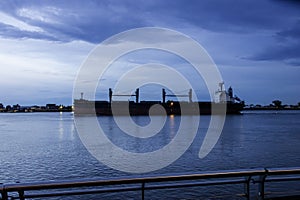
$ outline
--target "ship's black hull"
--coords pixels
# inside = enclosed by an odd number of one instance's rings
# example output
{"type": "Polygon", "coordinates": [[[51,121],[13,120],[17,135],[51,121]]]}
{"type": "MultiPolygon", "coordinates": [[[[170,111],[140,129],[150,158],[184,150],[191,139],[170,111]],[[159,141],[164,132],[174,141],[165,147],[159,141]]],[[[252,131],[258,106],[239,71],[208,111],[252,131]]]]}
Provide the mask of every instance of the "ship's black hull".
{"type": "Polygon", "coordinates": [[[164,114],[171,115],[196,115],[200,114],[203,115],[220,114],[224,114],[224,108],[226,105],[226,114],[240,114],[240,112],[244,106],[242,103],[234,103],[230,102],[224,103],[200,102],[177,102],[169,101],[165,103],[158,102],[152,101],[142,101],[138,103],[132,102],[115,102],[111,103],[106,101],[98,101],[78,100],[74,100],[74,113],[78,115],[91,114],[101,115],[105,116],[120,115],[149,115],[149,111],[151,115],[160,115],[164,114]],[[214,106],[214,113],[212,113],[212,106],[214,106]]]}

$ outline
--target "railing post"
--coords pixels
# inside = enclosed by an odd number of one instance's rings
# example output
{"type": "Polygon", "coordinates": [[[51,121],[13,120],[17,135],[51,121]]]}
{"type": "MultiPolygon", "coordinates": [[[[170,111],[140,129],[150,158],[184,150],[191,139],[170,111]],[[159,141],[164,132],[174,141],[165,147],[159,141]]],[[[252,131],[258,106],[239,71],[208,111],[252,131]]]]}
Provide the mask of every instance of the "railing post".
{"type": "Polygon", "coordinates": [[[246,176],[246,181],[244,185],[244,189],[245,197],[248,199],[246,200],[250,200],[250,181],[252,180],[252,176],[248,176],[247,178],[246,176]]]}
{"type": "Polygon", "coordinates": [[[2,196],[1,200],[8,200],[8,195],[6,191],[2,191],[1,194],[1,198],[2,196]]]}
{"type": "Polygon", "coordinates": [[[259,176],[259,180],[258,181],[259,185],[258,186],[258,200],[264,200],[265,190],[265,180],[267,176],[268,171],[269,170],[265,169],[265,174],[259,176]]]}
{"type": "Polygon", "coordinates": [[[0,184],[0,200],[19,199],[23,200],[27,198],[47,197],[73,195],[81,195],[102,193],[109,192],[120,192],[135,191],[140,192],[141,198],[143,200],[145,199],[145,194],[146,190],[171,189],[185,187],[194,187],[215,185],[232,184],[244,184],[244,192],[243,197],[250,200],[255,192],[258,200],[265,200],[265,183],[270,181],[275,182],[300,180],[300,168],[295,169],[278,169],[264,170],[234,171],[215,173],[192,174],[182,175],[176,175],[152,177],[141,177],[124,179],[100,180],[73,181],[57,182],[26,183],[8,184],[0,184]],[[258,184],[258,188],[254,191],[251,184],[258,184]],[[53,189],[62,189],[55,193],[53,189]],[[104,186],[102,188],[96,189],[97,186],[104,186]],[[91,190],[85,189],[85,187],[91,187],[91,190]],[[290,175],[293,174],[298,175],[295,177],[290,175]],[[104,187],[105,186],[109,187],[106,190],[104,187]],[[78,189],[76,188],[84,188],[83,190],[78,189]],[[221,179],[219,180],[210,180],[212,179],[221,179]],[[283,177],[275,178],[282,175],[283,177]],[[270,178],[267,176],[275,176],[270,178]],[[183,180],[183,184],[179,182],[183,180]],[[149,185],[145,186],[147,182],[149,185]]]}
{"type": "Polygon", "coordinates": [[[142,191],[142,200],[144,200],[145,196],[144,198],[145,194],[145,182],[142,183],[142,189],[141,187],[142,191]]]}
{"type": "Polygon", "coordinates": [[[3,191],[2,190],[1,195],[2,198],[0,199],[4,200],[8,200],[8,195],[6,191],[3,191]]]}
{"type": "Polygon", "coordinates": [[[8,200],[8,195],[6,190],[5,192],[5,188],[3,183],[0,183],[1,191],[1,200],[8,200]]]}
{"type": "Polygon", "coordinates": [[[24,191],[22,190],[18,190],[19,198],[21,200],[25,200],[24,193],[24,191]]]}

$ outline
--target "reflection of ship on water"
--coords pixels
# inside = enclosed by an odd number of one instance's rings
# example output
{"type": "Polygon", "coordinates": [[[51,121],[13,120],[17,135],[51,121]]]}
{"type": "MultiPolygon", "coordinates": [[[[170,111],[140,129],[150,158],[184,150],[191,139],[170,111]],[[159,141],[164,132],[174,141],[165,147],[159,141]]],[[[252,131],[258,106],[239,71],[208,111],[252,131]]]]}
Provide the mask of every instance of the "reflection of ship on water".
{"type": "Polygon", "coordinates": [[[136,89],[135,94],[123,95],[125,94],[114,94],[111,88],[109,90],[109,101],[99,101],[85,100],[81,92],[81,99],[74,99],[74,104],[75,114],[91,114],[95,113],[98,115],[134,115],[143,115],[154,114],[162,114],[165,112],[168,115],[178,115],[185,114],[189,115],[198,114],[212,114],[212,107],[214,107],[215,114],[221,113],[222,115],[222,111],[226,105],[226,114],[239,114],[244,106],[244,102],[240,100],[237,96],[233,96],[233,91],[231,87],[226,92],[223,87],[224,83],[220,83],[220,89],[216,93],[217,100],[214,102],[205,101],[193,102],[192,99],[192,90],[190,89],[187,95],[167,94],[165,89],[162,89],[162,101],[139,101],[139,89],[136,89]],[[114,101],[112,96],[134,96],[136,101],[114,101]],[[178,101],[166,100],[167,97],[188,97],[189,101],[178,101]],[[162,109],[152,109],[154,105],[160,105],[160,108],[164,108],[164,112],[162,112],[162,109]]]}

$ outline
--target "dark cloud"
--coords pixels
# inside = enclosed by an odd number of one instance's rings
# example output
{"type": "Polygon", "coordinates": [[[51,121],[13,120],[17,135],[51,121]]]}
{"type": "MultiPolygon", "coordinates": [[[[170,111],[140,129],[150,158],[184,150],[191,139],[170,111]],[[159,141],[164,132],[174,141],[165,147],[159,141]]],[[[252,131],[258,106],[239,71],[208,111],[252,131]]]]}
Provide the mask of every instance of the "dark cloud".
{"type": "Polygon", "coordinates": [[[291,15],[299,13],[297,9],[285,10],[289,8],[282,6],[282,5],[272,1],[258,1],[248,0],[240,1],[230,0],[222,1],[216,0],[188,1],[181,0],[177,1],[164,1],[153,8],[159,16],[163,17],[160,19],[165,19],[172,15],[176,20],[180,19],[184,22],[189,23],[207,30],[219,32],[231,32],[252,33],[261,30],[278,30],[281,26],[285,27],[289,25],[289,20],[287,20],[291,15]]]}
{"type": "MultiPolygon", "coordinates": [[[[134,4],[130,4],[126,1],[117,3],[112,1],[75,1],[71,4],[58,1],[46,1],[42,2],[24,1],[20,2],[16,1],[9,5],[5,4],[2,8],[4,7],[4,11],[10,15],[30,25],[38,27],[44,30],[46,35],[51,35],[54,40],[68,41],[77,40],[81,40],[94,43],[98,43],[109,36],[128,29],[148,25],[138,13],[140,9],[134,4]]],[[[19,30],[13,29],[17,32],[13,34],[13,30],[2,34],[5,37],[23,37],[19,30]]],[[[36,38],[35,32],[31,37],[36,38]]],[[[45,39],[50,39],[52,38],[47,36],[45,39]]]]}
{"type": "Polygon", "coordinates": [[[300,1],[298,0],[272,0],[286,5],[293,6],[300,6],[300,1]]]}
{"type": "Polygon", "coordinates": [[[281,61],[291,65],[298,66],[300,66],[300,20],[297,20],[293,26],[285,30],[280,31],[278,32],[273,36],[275,39],[274,43],[273,43],[266,47],[263,47],[262,51],[254,55],[249,57],[249,59],[254,60],[263,61],[267,60],[272,61],[281,61]]]}
{"type": "Polygon", "coordinates": [[[293,26],[285,30],[278,32],[276,36],[277,36],[278,39],[282,39],[283,41],[287,41],[288,39],[299,40],[300,42],[300,19],[298,20],[297,20],[293,26]]]}
{"type": "MultiPolygon", "coordinates": [[[[0,34],[2,37],[17,38],[30,38],[55,41],[68,42],[75,40],[82,40],[97,44],[110,36],[120,32],[133,28],[160,25],[162,21],[164,26],[171,28],[179,28],[182,26],[192,26],[222,34],[230,32],[243,35],[248,34],[264,33],[269,34],[269,38],[274,38],[274,42],[261,47],[260,52],[255,52],[250,56],[244,56],[249,59],[254,60],[281,60],[287,63],[298,65],[299,54],[300,50],[300,30],[299,9],[292,6],[300,2],[291,0],[287,1],[279,0],[259,1],[247,0],[243,1],[229,0],[225,1],[211,0],[204,0],[200,1],[194,0],[189,1],[181,0],[167,0],[163,1],[157,0],[146,2],[126,0],[120,1],[72,1],[72,3],[61,1],[23,1],[18,0],[9,2],[3,1],[0,2],[1,10],[6,13],[32,26],[40,28],[44,32],[38,32],[22,30],[12,26],[1,24],[0,34]]],[[[247,45],[247,40],[244,45],[247,45]]]]}
{"type": "MultiPolygon", "coordinates": [[[[285,0],[245,0],[241,1],[235,0],[188,0],[153,0],[149,1],[127,0],[89,0],[85,1],[79,0],[70,1],[52,0],[37,1],[31,0],[13,0],[9,1],[0,1],[0,14],[4,13],[20,21],[29,25],[27,28],[14,26],[0,18],[0,37],[20,39],[29,38],[66,43],[78,40],[97,44],[112,35],[133,28],[148,26],[161,26],[177,30],[190,35],[202,44],[215,61],[220,64],[225,81],[240,89],[239,95],[247,100],[263,99],[262,95],[272,98],[279,88],[284,84],[292,90],[285,89],[280,91],[282,96],[292,99],[299,99],[299,94],[294,92],[299,88],[299,67],[291,67],[286,70],[283,63],[300,66],[300,26],[299,1],[285,0]],[[275,67],[269,66],[268,62],[259,61],[273,61],[275,67]],[[268,88],[274,88],[274,93],[266,92],[268,88]]],[[[68,64],[73,65],[71,56],[64,51],[57,50],[53,55],[54,62],[49,64],[49,69],[58,61],[58,57],[71,57],[63,61],[68,64]]],[[[64,96],[57,92],[56,100],[71,102],[70,94],[64,96]]],[[[48,76],[55,86],[60,83],[59,89],[66,83],[52,80],[53,76],[60,75],[48,73],[52,76],[48,76]]],[[[38,41],[32,45],[43,44],[53,44],[48,42],[38,41]]],[[[19,43],[19,39],[13,42],[5,41],[9,45],[19,43]]],[[[51,53],[56,50],[52,45],[51,53]]],[[[31,46],[31,41],[25,44],[31,46]]],[[[9,86],[4,80],[4,85],[9,86]]],[[[12,90],[7,90],[7,94],[12,90]]],[[[84,42],[83,46],[88,45],[84,42]]],[[[55,99],[46,99],[50,101],[55,99]]]]}
{"type": "MultiPolygon", "coordinates": [[[[177,28],[178,25],[189,24],[201,28],[217,32],[232,32],[251,33],[260,30],[276,29],[281,26],[285,26],[289,23],[285,20],[291,13],[285,12],[281,6],[270,1],[254,1],[250,0],[242,1],[226,0],[228,1],[206,0],[199,1],[193,0],[190,1],[180,0],[175,1],[171,0],[161,1],[155,0],[150,2],[130,1],[125,0],[123,1],[73,1],[72,3],[61,1],[13,1],[9,3],[3,2],[0,3],[3,11],[28,24],[42,28],[48,35],[56,35],[52,38],[61,39],[62,41],[79,40],[84,40],[94,43],[98,43],[109,36],[128,29],[145,26],[153,26],[158,25],[162,21],[167,22],[166,26],[177,28]],[[35,13],[31,13],[34,17],[26,16],[32,11],[39,11],[42,16],[34,18],[35,13]],[[49,22],[50,19],[53,23],[49,22]]],[[[15,38],[19,34],[13,34],[15,38]]]]}
{"type": "Polygon", "coordinates": [[[298,41],[298,43],[291,45],[275,45],[271,47],[267,48],[266,48],[261,52],[251,57],[249,57],[249,59],[259,61],[281,61],[291,65],[298,66],[300,66],[300,50],[299,46],[300,44],[298,41]]]}

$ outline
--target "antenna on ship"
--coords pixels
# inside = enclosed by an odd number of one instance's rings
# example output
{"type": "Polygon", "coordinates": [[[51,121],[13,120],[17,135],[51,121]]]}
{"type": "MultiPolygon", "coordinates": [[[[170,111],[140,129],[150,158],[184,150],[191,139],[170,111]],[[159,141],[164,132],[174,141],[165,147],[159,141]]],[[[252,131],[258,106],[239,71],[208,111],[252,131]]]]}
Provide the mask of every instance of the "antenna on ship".
{"type": "Polygon", "coordinates": [[[109,88],[109,103],[112,103],[112,97],[113,93],[111,88],[109,88]]]}
{"type": "Polygon", "coordinates": [[[165,102],[166,96],[166,92],[164,88],[162,90],[162,98],[164,104],[165,102]]]}
{"type": "Polygon", "coordinates": [[[136,102],[137,103],[139,103],[139,88],[137,88],[135,92],[136,102]]]}
{"type": "Polygon", "coordinates": [[[227,97],[226,97],[227,95],[225,90],[225,86],[223,89],[224,83],[225,82],[220,82],[219,85],[220,89],[219,87],[218,91],[215,92],[216,97],[214,98],[216,98],[215,101],[218,102],[225,102],[227,101],[227,97]]]}
{"type": "Polygon", "coordinates": [[[189,94],[188,92],[189,99],[190,104],[192,101],[192,89],[189,89],[189,94]]]}
{"type": "Polygon", "coordinates": [[[224,82],[221,82],[219,83],[220,91],[221,92],[225,90],[223,90],[224,82]]]}
{"type": "Polygon", "coordinates": [[[82,91],[81,93],[81,100],[83,100],[83,97],[84,93],[82,91]]]}

